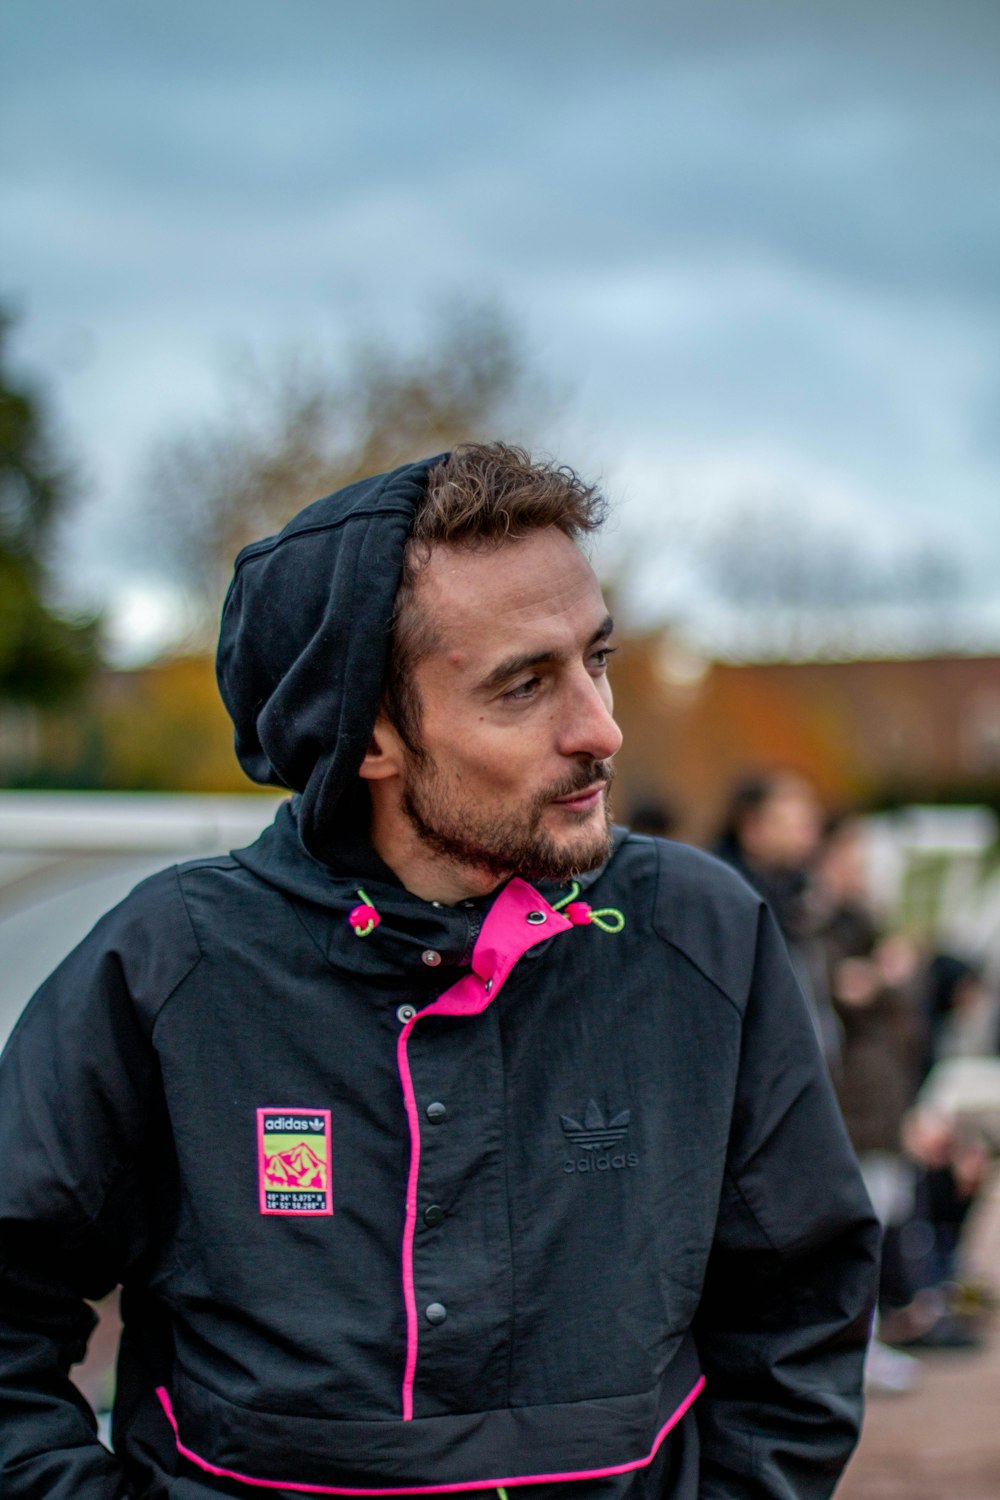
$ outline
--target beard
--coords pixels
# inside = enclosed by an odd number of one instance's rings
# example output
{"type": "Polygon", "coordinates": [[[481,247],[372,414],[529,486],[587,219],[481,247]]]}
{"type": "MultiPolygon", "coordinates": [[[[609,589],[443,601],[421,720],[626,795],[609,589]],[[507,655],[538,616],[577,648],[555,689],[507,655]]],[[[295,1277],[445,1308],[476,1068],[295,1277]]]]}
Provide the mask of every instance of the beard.
{"type": "Polygon", "coordinates": [[[567,881],[604,863],[612,852],[611,813],[608,794],[614,771],[611,761],[588,761],[558,786],[535,795],[522,809],[493,811],[481,802],[464,801],[445,781],[432,761],[418,756],[410,759],[401,808],[420,841],[440,856],[454,863],[477,868],[501,879],[513,873],[533,882],[542,879],[567,881]],[[594,811],[564,814],[571,827],[575,819],[578,832],[556,840],[543,826],[543,818],[552,801],[592,787],[598,780],[606,783],[599,823],[594,811]]]}

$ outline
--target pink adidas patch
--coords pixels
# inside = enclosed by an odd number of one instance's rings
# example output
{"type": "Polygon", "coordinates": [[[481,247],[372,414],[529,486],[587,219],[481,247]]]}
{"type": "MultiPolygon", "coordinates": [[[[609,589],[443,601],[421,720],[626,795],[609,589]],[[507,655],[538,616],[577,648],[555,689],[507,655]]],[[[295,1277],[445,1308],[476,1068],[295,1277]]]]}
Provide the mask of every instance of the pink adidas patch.
{"type": "Polygon", "coordinates": [[[283,1107],[257,1109],[258,1180],[260,1213],[267,1215],[331,1215],[333,1211],[330,1169],[331,1127],[330,1111],[283,1107]]]}

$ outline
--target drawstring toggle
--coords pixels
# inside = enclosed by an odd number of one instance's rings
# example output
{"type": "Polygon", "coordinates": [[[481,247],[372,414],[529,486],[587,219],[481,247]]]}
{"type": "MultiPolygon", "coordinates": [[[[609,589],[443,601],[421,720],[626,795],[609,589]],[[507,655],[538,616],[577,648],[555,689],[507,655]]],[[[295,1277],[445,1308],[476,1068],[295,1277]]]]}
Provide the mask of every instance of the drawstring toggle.
{"type": "Polygon", "coordinates": [[[348,921],[357,936],[362,938],[370,935],[380,923],[380,918],[378,913],[367,897],[365,892],[359,888],[357,893],[362,899],[362,903],[354,907],[349,914],[348,921]]]}

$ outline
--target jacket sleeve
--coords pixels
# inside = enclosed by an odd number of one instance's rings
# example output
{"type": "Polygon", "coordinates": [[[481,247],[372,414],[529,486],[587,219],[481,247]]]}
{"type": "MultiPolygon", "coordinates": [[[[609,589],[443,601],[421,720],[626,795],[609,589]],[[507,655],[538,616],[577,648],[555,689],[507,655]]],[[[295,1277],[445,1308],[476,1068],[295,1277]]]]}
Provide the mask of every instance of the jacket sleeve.
{"type": "Polygon", "coordinates": [[[118,1500],[128,1492],[119,1464],[97,1439],[95,1417],[69,1378],[69,1367],[82,1358],[95,1319],[84,1299],[98,1300],[124,1279],[145,1250],[155,1185],[148,1169],[159,1098],[149,1015],[191,961],[191,935],[178,924],[176,874],[149,881],[103,920],[39,990],[20,1019],[0,1061],[0,1413],[0,1491],[7,1500],[118,1500]]]}
{"type": "Polygon", "coordinates": [[[701,1500],[820,1500],[830,1494],[855,1445],[860,1427],[862,1368],[877,1280],[879,1232],[836,1106],[806,1008],[773,917],[765,906],[761,913],[753,977],[746,1005],[739,1072],[718,1222],[695,1331],[706,1377],[705,1391],[697,1406],[702,1445],[701,1500]]]}

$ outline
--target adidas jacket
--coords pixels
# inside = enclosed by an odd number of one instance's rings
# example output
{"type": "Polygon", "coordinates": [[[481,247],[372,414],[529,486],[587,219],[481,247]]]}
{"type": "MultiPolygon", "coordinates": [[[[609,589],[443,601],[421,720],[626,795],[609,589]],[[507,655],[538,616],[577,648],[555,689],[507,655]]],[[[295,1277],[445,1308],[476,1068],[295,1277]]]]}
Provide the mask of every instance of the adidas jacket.
{"type": "Polygon", "coordinates": [[[6,1500],[207,1500],[207,1496],[486,1493],[516,1487],[520,1496],[806,1500],[829,1494],[855,1440],[878,1236],[818,1056],[813,1031],[769,911],[731,871],[692,849],[619,833],[612,859],[579,889],[511,882],[494,898],[448,909],[417,900],[361,845],[328,867],[303,852],[289,804],[255,846],[153,876],[103,920],[36,995],[0,1062],[0,1489],[6,1500]],[[111,1457],[65,1372],[81,1356],[93,1317],[85,1304],[122,1282],[124,1323],[111,1457]]]}

